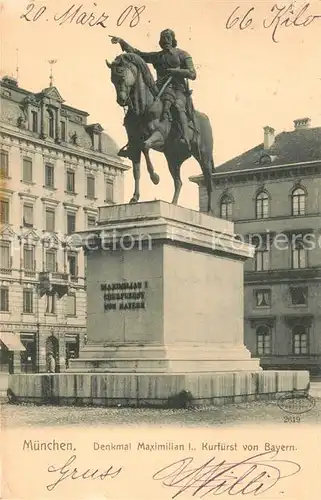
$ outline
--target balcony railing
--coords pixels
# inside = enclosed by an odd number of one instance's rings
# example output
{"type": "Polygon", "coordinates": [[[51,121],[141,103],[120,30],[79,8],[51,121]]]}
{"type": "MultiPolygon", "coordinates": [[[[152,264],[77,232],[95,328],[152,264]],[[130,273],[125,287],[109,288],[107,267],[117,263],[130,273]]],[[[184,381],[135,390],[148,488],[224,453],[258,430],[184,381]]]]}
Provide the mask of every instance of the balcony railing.
{"type": "Polygon", "coordinates": [[[8,275],[12,274],[12,269],[8,268],[0,268],[0,274],[3,274],[8,275]]]}
{"type": "Polygon", "coordinates": [[[307,280],[317,278],[321,278],[321,266],[316,268],[286,269],[276,269],[264,271],[245,271],[244,276],[245,283],[252,282],[284,281],[294,281],[307,280]]]}
{"type": "Polygon", "coordinates": [[[24,276],[30,278],[36,278],[36,271],[29,270],[25,270],[24,272],[24,276]]]}
{"type": "Polygon", "coordinates": [[[53,282],[54,281],[58,280],[59,281],[68,281],[69,277],[69,274],[67,273],[53,272],[51,273],[50,273],[52,277],[53,282]]]}

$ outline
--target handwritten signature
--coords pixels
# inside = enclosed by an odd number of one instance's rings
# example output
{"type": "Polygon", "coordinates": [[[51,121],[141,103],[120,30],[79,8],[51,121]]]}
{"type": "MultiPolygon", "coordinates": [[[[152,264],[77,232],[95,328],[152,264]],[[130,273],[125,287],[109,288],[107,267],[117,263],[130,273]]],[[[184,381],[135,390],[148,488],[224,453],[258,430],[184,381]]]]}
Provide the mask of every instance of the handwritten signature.
{"type": "Polygon", "coordinates": [[[113,479],[117,477],[122,471],[122,467],[114,470],[114,466],[110,466],[107,468],[102,470],[89,468],[82,471],[75,467],[76,455],[73,455],[68,459],[66,463],[61,466],[57,466],[51,465],[47,468],[49,473],[55,473],[59,474],[58,478],[54,480],[54,482],[46,486],[48,491],[53,491],[57,486],[59,484],[68,479],[75,480],[88,480],[104,480],[108,478],[113,479]]]}
{"type": "Polygon", "coordinates": [[[188,490],[193,491],[192,496],[198,495],[201,499],[209,494],[214,495],[219,495],[225,493],[232,495],[243,494],[241,495],[251,494],[258,495],[272,488],[280,480],[297,474],[301,469],[300,465],[294,462],[286,460],[275,459],[279,452],[265,452],[250,457],[236,463],[229,463],[224,460],[215,462],[216,458],[215,456],[200,466],[194,466],[194,457],[188,457],[177,461],[161,469],[152,476],[154,480],[162,481],[163,485],[177,490],[175,494],[171,497],[173,499],[188,490]]]}
{"type": "MultiPolygon", "coordinates": [[[[306,28],[316,21],[321,19],[321,14],[319,15],[311,14],[310,8],[311,4],[307,3],[299,9],[293,2],[289,5],[282,5],[274,4],[270,11],[272,15],[265,18],[262,22],[263,28],[271,30],[271,37],[274,43],[279,43],[278,37],[280,29],[285,28],[306,28]]],[[[233,10],[233,11],[226,21],[226,29],[238,28],[242,31],[249,29],[254,29],[254,25],[253,18],[256,7],[252,7],[244,13],[240,14],[240,5],[233,10]]]]}

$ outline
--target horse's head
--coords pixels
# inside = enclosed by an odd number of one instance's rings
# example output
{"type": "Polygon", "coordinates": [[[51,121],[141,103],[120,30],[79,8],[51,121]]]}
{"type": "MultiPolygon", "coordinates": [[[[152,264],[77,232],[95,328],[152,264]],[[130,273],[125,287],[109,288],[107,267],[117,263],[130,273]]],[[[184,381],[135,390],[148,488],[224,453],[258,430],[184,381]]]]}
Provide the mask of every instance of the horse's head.
{"type": "Polygon", "coordinates": [[[124,55],[120,55],[112,63],[106,62],[107,66],[111,69],[111,80],[115,87],[117,96],[117,103],[123,107],[128,105],[129,101],[130,93],[132,88],[135,83],[137,75],[137,70],[135,66],[128,61],[124,55]]]}

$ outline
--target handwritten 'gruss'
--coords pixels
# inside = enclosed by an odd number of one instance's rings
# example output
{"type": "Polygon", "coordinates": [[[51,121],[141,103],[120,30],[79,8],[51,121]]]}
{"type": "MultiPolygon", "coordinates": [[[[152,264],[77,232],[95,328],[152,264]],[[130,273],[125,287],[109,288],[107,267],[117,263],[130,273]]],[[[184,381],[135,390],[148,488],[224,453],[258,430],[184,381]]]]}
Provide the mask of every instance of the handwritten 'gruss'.
{"type": "Polygon", "coordinates": [[[48,491],[53,491],[57,486],[59,484],[65,480],[69,479],[74,480],[97,480],[113,479],[117,477],[122,471],[122,467],[116,468],[113,466],[108,466],[104,469],[86,468],[82,470],[76,467],[74,463],[76,460],[76,455],[72,455],[62,466],[57,466],[51,465],[47,468],[49,473],[57,473],[60,475],[57,479],[55,478],[54,482],[47,485],[46,487],[48,491]]]}

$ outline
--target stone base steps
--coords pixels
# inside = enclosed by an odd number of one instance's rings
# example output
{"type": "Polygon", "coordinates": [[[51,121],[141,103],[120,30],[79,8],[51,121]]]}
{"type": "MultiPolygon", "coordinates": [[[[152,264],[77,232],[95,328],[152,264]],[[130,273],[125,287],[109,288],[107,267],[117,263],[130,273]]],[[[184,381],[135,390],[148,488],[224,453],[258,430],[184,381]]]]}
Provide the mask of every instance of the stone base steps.
{"type": "Polygon", "coordinates": [[[10,376],[9,387],[14,401],[71,405],[82,404],[98,406],[167,406],[169,402],[181,397],[186,399],[194,404],[211,404],[220,405],[229,402],[251,401],[259,399],[274,399],[281,393],[290,393],[294,391],[307,391],[309,387],[309,373],[305,371],[284,371],[238,372],[230,372],[174,374],[96,373],[26,374],[14,374],[10,376]]]}

